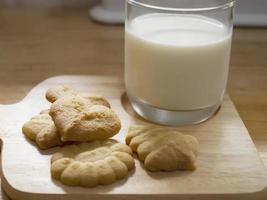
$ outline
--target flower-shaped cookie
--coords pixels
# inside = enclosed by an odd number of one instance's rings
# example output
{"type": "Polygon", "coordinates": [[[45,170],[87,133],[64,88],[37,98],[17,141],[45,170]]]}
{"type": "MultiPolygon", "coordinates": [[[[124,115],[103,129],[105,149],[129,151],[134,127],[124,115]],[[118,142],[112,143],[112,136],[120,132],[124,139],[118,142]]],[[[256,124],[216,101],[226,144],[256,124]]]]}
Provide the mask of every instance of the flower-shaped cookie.
{"type": "Polygon", "coordinates": [[[75,96],[79,96],[88,99],[91,103],[93,105],[102,105],[107,107],[110,108],[110,104],[109,103],[104,97],[95,95],[90,95],[86,93],[81,93],[70,87],[68,86],[62,85],[60,86],[56,86],[51,88],[47,90],[46,94],[46,98],[48,101],[52,103],[61,98],[66,97],[75,96]]]}
{"type": "Polygon", "coordinates": [[[151,171],[164,171],[185,170],[195,170],[195,162],[197,154],[198,141],[195,137],[188,135],[184,135],[177,131],[177,130],[160,127],[152,126],[135,125],[135,126],[130,127],[129,131],[126,137],[126,142],[134,152],[137,152],[139,159],[144,162],[145,168],[151,171]]]}
{"type": "Polygon", "coordinates": [[[22,130],[25,135],[30,139],[36,142],[36,143],[40,149],[47,149],[52,147],[57,146],[62,144],[59,133],[58,133],[53,121],[52,120],[51,116],[47,114],[41,114],[32,118],[27,122],[23,125],[22,130]]]}
{"type": "Polygon", "coordinates": [[[134,168],[134,160],[132,156],[132,152],[130,148],[125,144],[119,143],[114,140],[109,139],[102,141],[96,141],[88,143],[82,143],[75,145],[76,144],[63,147],[58,153],[54,154],[51,160],[51,174],[53,178],[58,180],[62,182],[63,184],[71,186],[94,187],[98,185],[105,185],[110,184],[114,182],[127,176],[128,172],[129,171],[134,168]]]}
{"type": "Polygon", "coordinates": [[[103,140],[111,137],[118,133],[121,127],[120,121],[118,117],[111,109],[101,105],[95,105],[89,100],[79,96],[72,96],[68,97],[61,98],[54,102],[51,107],[50,112],[58,131],[60,132],[62,141],[84,141],[103,140]]]}

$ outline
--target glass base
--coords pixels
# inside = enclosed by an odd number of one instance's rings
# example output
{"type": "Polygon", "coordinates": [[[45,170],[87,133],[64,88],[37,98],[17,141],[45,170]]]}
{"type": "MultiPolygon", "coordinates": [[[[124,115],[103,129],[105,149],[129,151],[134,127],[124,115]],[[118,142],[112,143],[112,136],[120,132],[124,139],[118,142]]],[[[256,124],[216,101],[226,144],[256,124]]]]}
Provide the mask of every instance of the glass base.
{"type": "Polygon", "coordinates": [[[135,112],[141,116],[145,119],[149,121],[163,125],[175,126],[182,125],[195,124],[200,123],[207,120],[211,117],[217,112],[220,107],[221,103],[218,104],[214,106],[203,109],[188,111],[173,111],[161,109],[158,108],[150,105],[130,96],[128,96],[135,112]]]}

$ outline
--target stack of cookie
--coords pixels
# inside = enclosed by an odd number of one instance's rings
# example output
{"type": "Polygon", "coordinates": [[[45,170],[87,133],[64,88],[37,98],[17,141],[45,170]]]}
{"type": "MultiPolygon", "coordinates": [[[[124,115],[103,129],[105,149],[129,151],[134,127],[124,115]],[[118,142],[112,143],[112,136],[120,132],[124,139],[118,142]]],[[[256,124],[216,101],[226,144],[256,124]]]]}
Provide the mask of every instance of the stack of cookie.
{"type": "Polygon", "coordinates": [[[134,166],[134,161],[131,150],[127,145],[119,143],[115,140],[109,139],[120,131],[121,123],[118,117],[113,110],[111,110],[109,102],[105,98],[98,96],[93,96],[79,92],[67,86],[60,86],[49,89],[46,93],[46,99],[52,103],[51,108],[47,111],[43,111],[24,124],[22,130],[26,137],[35,142],[40,149],[48,149],[52,147],[65,145],[59,152],[53,155],[51,162],[51,171],[52,177],[67,185],[91,187],[101,184],[109,184],[118,179],[123,179],[134,166]]]}
{"type": "Polygon", "coordinates": [[[110,139],[120,131],[121,125],[120,120],[113,110],[111,110],[109,102],[105,98],[98,96],[93,96],[79,92],[67,86],[60,86],[49,89],[46,93],[46,97],[52,104],[49,110],[42,112],[23,125],[23,132],[25,136],[34,141],[40,149],[46,149],[57,146],[63,146],[59,151],[52,156],[51,163],[51,174],[53,178],[60,181],[64,184],[72,186],[93,187],[99,185],[105,185],[126,177],[129,171],[134,168],[134,160],[132,156],[132,151],[137,153],[139,160],[143,162],[146,169],[153,172],[160,171],[189,170],[194,170],[197,153],[198,142],[195,137],[188,135],[183,135],[175,129],[163,127],[147,125],[134,125],[130,127],[126,139],[126,145],[110,139]]]}

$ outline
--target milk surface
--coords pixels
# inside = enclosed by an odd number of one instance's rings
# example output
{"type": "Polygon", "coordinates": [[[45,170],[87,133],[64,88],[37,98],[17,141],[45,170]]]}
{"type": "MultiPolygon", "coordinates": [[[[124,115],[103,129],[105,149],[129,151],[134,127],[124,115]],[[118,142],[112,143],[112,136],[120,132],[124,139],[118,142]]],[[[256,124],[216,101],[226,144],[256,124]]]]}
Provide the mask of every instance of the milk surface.
{"type": "Polygon", "coordinates": [[[202,109],[213,106],[221,101],[227,82],[231,43],[231,30],[229,30],[220,22],[209,18],[192,15],[191,16],[167,14],[148,14],[136,18],[129,23],[126,28],[125,43],[125,78],[127,94],[155,107],[170,110],[191,110],[202,109]]]}

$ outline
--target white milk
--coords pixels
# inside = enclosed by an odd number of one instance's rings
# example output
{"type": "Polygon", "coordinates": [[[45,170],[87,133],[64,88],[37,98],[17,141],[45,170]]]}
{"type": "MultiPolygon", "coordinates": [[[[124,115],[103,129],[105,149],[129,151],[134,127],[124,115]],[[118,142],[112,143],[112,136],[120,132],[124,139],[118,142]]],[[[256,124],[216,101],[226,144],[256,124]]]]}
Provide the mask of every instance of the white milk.
{"type": "Polygon", "coordinates": [[[198,16],[191,16],[164,14],[150,14],[135,18],[126,28],[125,67],[126,88],[129,95],[155,107],[171,110],[190,110],[206,108],[213,106],[221,101],[226,85],[227,81],[229,61],[231,45],[231,30],[229,30],[220,22],[209,18],[198,16]]]}

